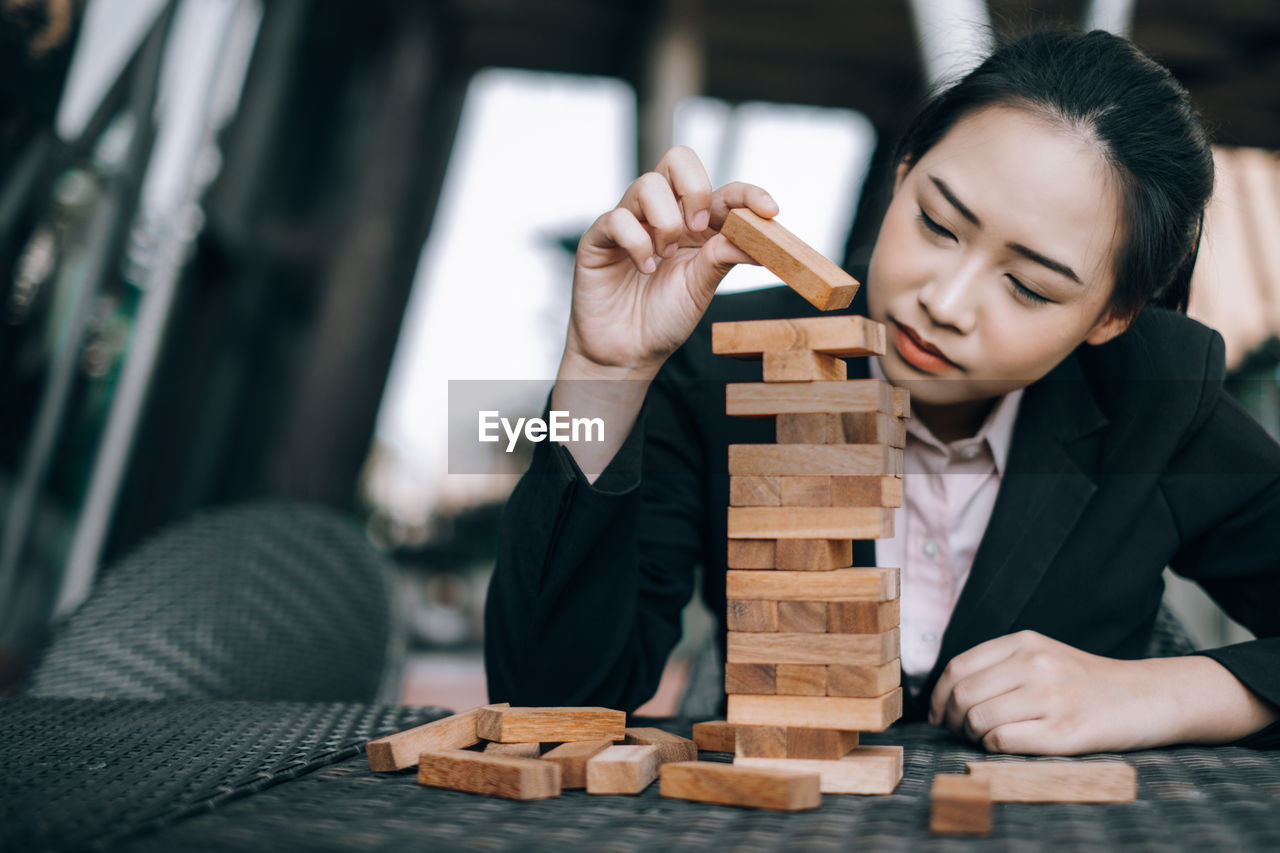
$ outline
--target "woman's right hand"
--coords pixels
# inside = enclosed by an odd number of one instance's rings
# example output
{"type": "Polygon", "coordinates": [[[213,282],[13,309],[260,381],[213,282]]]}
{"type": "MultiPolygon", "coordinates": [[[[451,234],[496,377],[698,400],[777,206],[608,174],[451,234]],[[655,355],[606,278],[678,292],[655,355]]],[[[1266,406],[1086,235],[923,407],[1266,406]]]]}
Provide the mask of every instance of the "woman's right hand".
{"type": "Polygon", "coordinates": [[[745,206],[766,219],[775,216],[779,207],[764,189],[744,183],[731,183],[713,192],[709,176],[694,151],[678,145],[668,150],[656,167],[632,183],[617,206],[597,219],[583,236],[577,250],[570,321],[561,376],[572,361],[574,375],[654,376],[666,358],[688,338],[704,313],[720,281],[735,264],[754,262],[718,232],[729,210],[745,206]]]}

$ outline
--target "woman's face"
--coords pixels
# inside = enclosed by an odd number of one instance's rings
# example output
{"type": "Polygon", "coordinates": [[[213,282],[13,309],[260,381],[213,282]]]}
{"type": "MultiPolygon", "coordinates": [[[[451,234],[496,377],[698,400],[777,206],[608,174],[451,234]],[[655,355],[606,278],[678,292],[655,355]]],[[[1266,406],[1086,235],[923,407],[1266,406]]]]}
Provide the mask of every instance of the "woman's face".
{"type": "Polygon", "coordinates": [[[1120,197],[1111,170],[1091,140],[1025,110],[1002,106],[985,108],[965,117],[916,163],[899,167],[893,196],[872,255],[867,285],[870,316],[888,326],[888,350],[881,363],[888,379],[910,389],[914,402],[943,405],[990,399],[1040,379],[1084,341],[1099,345],[1124,330],[1126,324],[1109,316],[1106,307],[1114,285],[1114,254],[1120,238],[1120,197]]]}

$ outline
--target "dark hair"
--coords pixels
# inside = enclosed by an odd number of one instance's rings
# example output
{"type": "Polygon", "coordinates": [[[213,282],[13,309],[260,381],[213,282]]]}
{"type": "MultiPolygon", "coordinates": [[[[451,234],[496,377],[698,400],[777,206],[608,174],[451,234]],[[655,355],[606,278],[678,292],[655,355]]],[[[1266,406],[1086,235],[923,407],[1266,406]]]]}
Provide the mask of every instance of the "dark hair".
{"type": "Polygon", "coordinates": [[[895,151],[894,162],[914,164],[961,119],[976,110],[995,105],[1022,107],[1090,133],[1117,174],[1122,196],[1122,220],[1125,230],[1116,260],[1116,285],[1109,305],[1114,312],[1132,319],[1149,303],[1184,312],[1189,298],[1191,275],[1198,251],[1204,209],[1212,192],[1214,166],[1208,138],[1182,87],[1167,70],[1124,39],[1100,30],[1091,32],[1041,31],[1008,40],[975,69],[953,85],[931,97],[906,130],[895,151]]]}

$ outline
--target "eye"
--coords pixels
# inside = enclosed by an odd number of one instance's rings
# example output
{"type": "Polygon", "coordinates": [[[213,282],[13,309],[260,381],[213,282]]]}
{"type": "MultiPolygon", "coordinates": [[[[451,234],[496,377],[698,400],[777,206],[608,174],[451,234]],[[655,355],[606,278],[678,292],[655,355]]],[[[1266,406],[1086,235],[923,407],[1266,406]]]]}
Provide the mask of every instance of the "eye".
{"type": "Polygon", "coordinates": [[[950,240],[955,241],[956,239],[955,235],[930,217],[921,206],[919,209],[918,221],[923,225],[926,230],[939,237],[950,240]]]}
{"type": "Polygon", "coordinates": [[[1027,287],[1015,277],[1011,275],[1006,275],[1013,286],[1013,292],[1016,297],[1032,304],[1044,304],[1053,301],[1027,287]]]}

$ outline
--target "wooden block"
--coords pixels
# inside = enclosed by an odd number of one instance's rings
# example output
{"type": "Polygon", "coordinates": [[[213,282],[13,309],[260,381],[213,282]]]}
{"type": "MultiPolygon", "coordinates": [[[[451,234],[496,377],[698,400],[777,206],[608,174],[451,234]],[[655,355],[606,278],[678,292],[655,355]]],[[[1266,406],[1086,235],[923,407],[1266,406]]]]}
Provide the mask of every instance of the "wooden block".
{"type": "Polygon", "coordinates": [[[779,485],[780,506],[793,507],[831,507],[831,477],[817,476],[781,476],[777,478],[779,485]]]}
{"type": "Polygon", "coordinates": [[[903,746],[859,746],[838,761],[789,758],[734,758],[734,766],[756,769],[784,769],[818,773],[821,793],[843,794],[882,795],[892,793],[901,780],[903,772],[903,746]]]}
{"type": "MultiPolygon", "coordinates": [[[[476,722],[479,708],[475,708],[430,723],[369,741],[365,745],[370,768],[374,772],[388,772],[406,769],[417,764],[419,755],[424,752],[452,749],[461,749],[475,744],[480,740],[476,722]]],[[[486,707],[508,707],[505,703],[486,707]]]]}
{"type": "Polygon", "coordinates": [[[778,616],[778,631],[786,633],[826,633],[830,622],[828,610],[830,603],[823,601],[781,601],[775,603],[778,616]]]}
{"type": "MultiPolygon", "coordinates": [[[[878,634],[800,634],[727,632],[727,661],[731,663],[817,664],[878,665],[898,658],[900,645],[898,628],[878,634]]],[[[858,728],[852,727],[834,726],[838,728],[858,728]]]]}
{"type": "Polygon", "coordinates": [[[729,538],[758,539],[762,538],[783,539],[862,539],[892,538],[894,534],[894,513],[891,509],[875,507],[761,507],[739,506],[728,508],[727,532],[729,538]]]}
{"type": "Polygon", "coordinates": [[[774,567],[776,557],[775,540],[729,540],[727,550],[727,566],[731,569],[770,569],[774,567]]]}
{"type": "Polygon", "coordinates": [[[893,414],[893,387],[883,380],[864,379],[840,381],[819,381],[800,383],[727,383],[725,387],[726,399],[726,414],[732,416],[759,417],[793,413],[879,412],[893,414]]]}
{"type": "Polygon", "coordinates": [[[697,760],[698,747],[694,741],[653,727],[626,728],[625,745],[652,745],[658,749],[658,761],[660,765],[675,761],[690,761],[697,760]]]}
{"type": "Polygon", "coordinates": [[[859,745],[859,733],[855,731],[844,731],[825,729],[813,729],[792,727],[787,729],[786,753],[784,757],[817,760],[838,760],[847,755],[859,745]]]}
{"type": "Polygon", "coordinates": [[[832,664],[827,666],[827,695],[832,696],[871,698],[882,696],[901,684],[900,660],[896,659],[880,665],[864,665],[832,664]]]}
{"type": "Polygon", "coordinates": [[[660,794],[665,797],[717,804],[788,811],[818,808],[821,804],[820,782],[817,773],[763,768],[752,768],[716,762],[681,762],[663,765],[660,772],[660,794]]]}
{"type": "Polygon", "coordinates": [[[586,787],[586,766],[588,761],[599,753],[615,744],[610,740],[565,742],[545,753],[541,760],[559,765],[561,772],[561,786],[565,789],[581,789],[586,787]]]}
{"type": "Polygon", "coordinates": [[[773,564],[778,569],[794,571],[827,571],[852,566],[852,542],[848,540],[789,540],[776,541],[773,564]]]}
{"type": "Polygon", "coordinates": [[[859,314],[795,319],[773,319],[712,323],[712,350],[714,354],[750,358],[759,357],[766,352],[808,350],[841,357],[856,357],[885,354],[887,341],[886,327],[859,314]]]}
{"type": "Polygon", "coordinates": [[[693,739],[700,750],[723,752],[733,752],[735,748],[735,727],[724,721],[707,721],[694,724],[692,728],[693,739]]]}
{"type": "Polygon", "coordinates": [[[806,664],[776,664],[775,694],[782,695],[827,696],[827,669],[826,665],[806,664]]]}
{"type": "Polygon", "coordinates": [[[840,358],[816,352],[815,351],[767,352],[763,354],[763,381],[770,382],[843,381],[847,379],[847,363],[840,358]]]}
{"type": "Polygon", "coordinates": [[[730,506],[781,506],[780,476],[730,476],[730,506]]]}
{"type": "Polygon", "coordinates": [[[906,426],[904,421],[891,415],[877,412],[846,412],[841,415],[841,431],[844,442],[852,444],[884,444],[899,448],[905,447],[906,437],[906,426]]]}
{"type": "Polygon", "coordinates": [[[490,742],[485,745],[483,753],[529,758],[538,758],[541,753],[541,742],[515,743],[504,743],[490,742]]]}
{"type": "Polygon", "coordinates": [[[560,767],[542,760],[451,749],[435,752],[424,752],[419,758],[418,783],[424,785],[519,800],[533,800],[559,796],[561,791],[560,767]]]}
{"type": "MultiPolygon", "coordinates": [[[[833,633],[850,633],[859,634],[884,632],[900,624],[900,599],[892,599],[882,602],[859,601],[855,602],[825,602],[828,620],[826,631],[833,633]]],[[[780,630],[788,630],[783,625],[780,618],[780,630]]]]}
{"type": "Polygon", "coordinates": [[[992,806],[990,781],[964,774],[935,774],[930,791],[930,831],[940,834],[988,835],[992,828],[992,806]]]}
{"type": "Polygon", "coordinates": [[[585,741],[607,739],[617,741],[623,740],[626,714],[622,711],[595,707],[507,707],[503,708],[480,708],[476,720],[477,732],[482,739],[507,743],[537,741],[544,742],[585,741]]]}
{"type": "Polygon", "coordinates": [[[830,506],[865,506],[898,507],[903,506],[903,482],[901,477],[873,477],[840,476],[831,478],[830,506]]]}
{"type": "Polygon", "coordinates": [[[728,598],[738,600],[856,602],[879,602],[899,598],[899,569],[886,567],[866,568],[859,567],[817,572],[779,570],[770,572],[726,571],[726,594],[728,598]]]}
{"type": "Polygon", "coordinates": [[[845,308],[850,304],[860,285],[852,276],[797,237],[775,220],[763,218],[744,208],[730,210],[719,232],[817,308],[824,311],[845,308]]]}
{"type": "Polygon", "coordinates": [[[728,721],[734,725],[777,725],[783,721],[787,726],[858,731],[882,731],[900,717],[902,712],[902,688],[897,688],[881,697],[865,698],[751,695],[736,694],[728,696],[728,721]]]}
{"type": "Polygon", "coordinates": [[[776,416],[775,439],[777,443],[820,444],[836,444],[845,443],[843,421],[840,413],[817,413],[781,414],[776,416]]]}
{"type": "Polygon", "coordinates": [[[787,729],[780,726],[738,726],[735,731],[735,756],[752,757],[786,757],[787,739],[787,729]]]}
{"type": "Polygon", "coordinates": [[[992,801],[997,802],[1077,802],[1092,803],[1133,801],[1137,795],[1137,773],[1133,766],[1122,760],[1019,760],[967,761],[966,767],[971,776],[990,781],[992,801]]]}
{"type": "Polygon", "coordinates": [[[586,767],[587,782],[586,788],[587,794],[639,794],[657,778],[659,764],[657,747],[652,745],[617,745],[609,747],[588,760],[586,767]]]}
{"type": "Polygon", "coordinates": [[[774,664],[752,664],[726,663],[725,668],[725,693],[739,693],[771,695],[776,693],[776,669],[774,664]]]}
{"type": "Polygon", "coordinates": [[[728,472],[732,475],[768,475],[821,476],[836,475],[901,477],[902,473],[902,450],[882,445],[829,444],[825,445],[781,444],[735,444],[728,447],[728,472]]]}
{"type": "Polygon", "coordinates": [[[905,389],[895,386],[893,390],[893,416],[900,418],[911,418],[910,399],[909,392],[905,389]]]}
{"type": "Polygon", "coordinates": [[[729,631],[758,632],[775,632],[779,630],[779,622],[777,602],[757,600],[737,600],[729,599],[726,604],[726,626],[729,631]]]}

